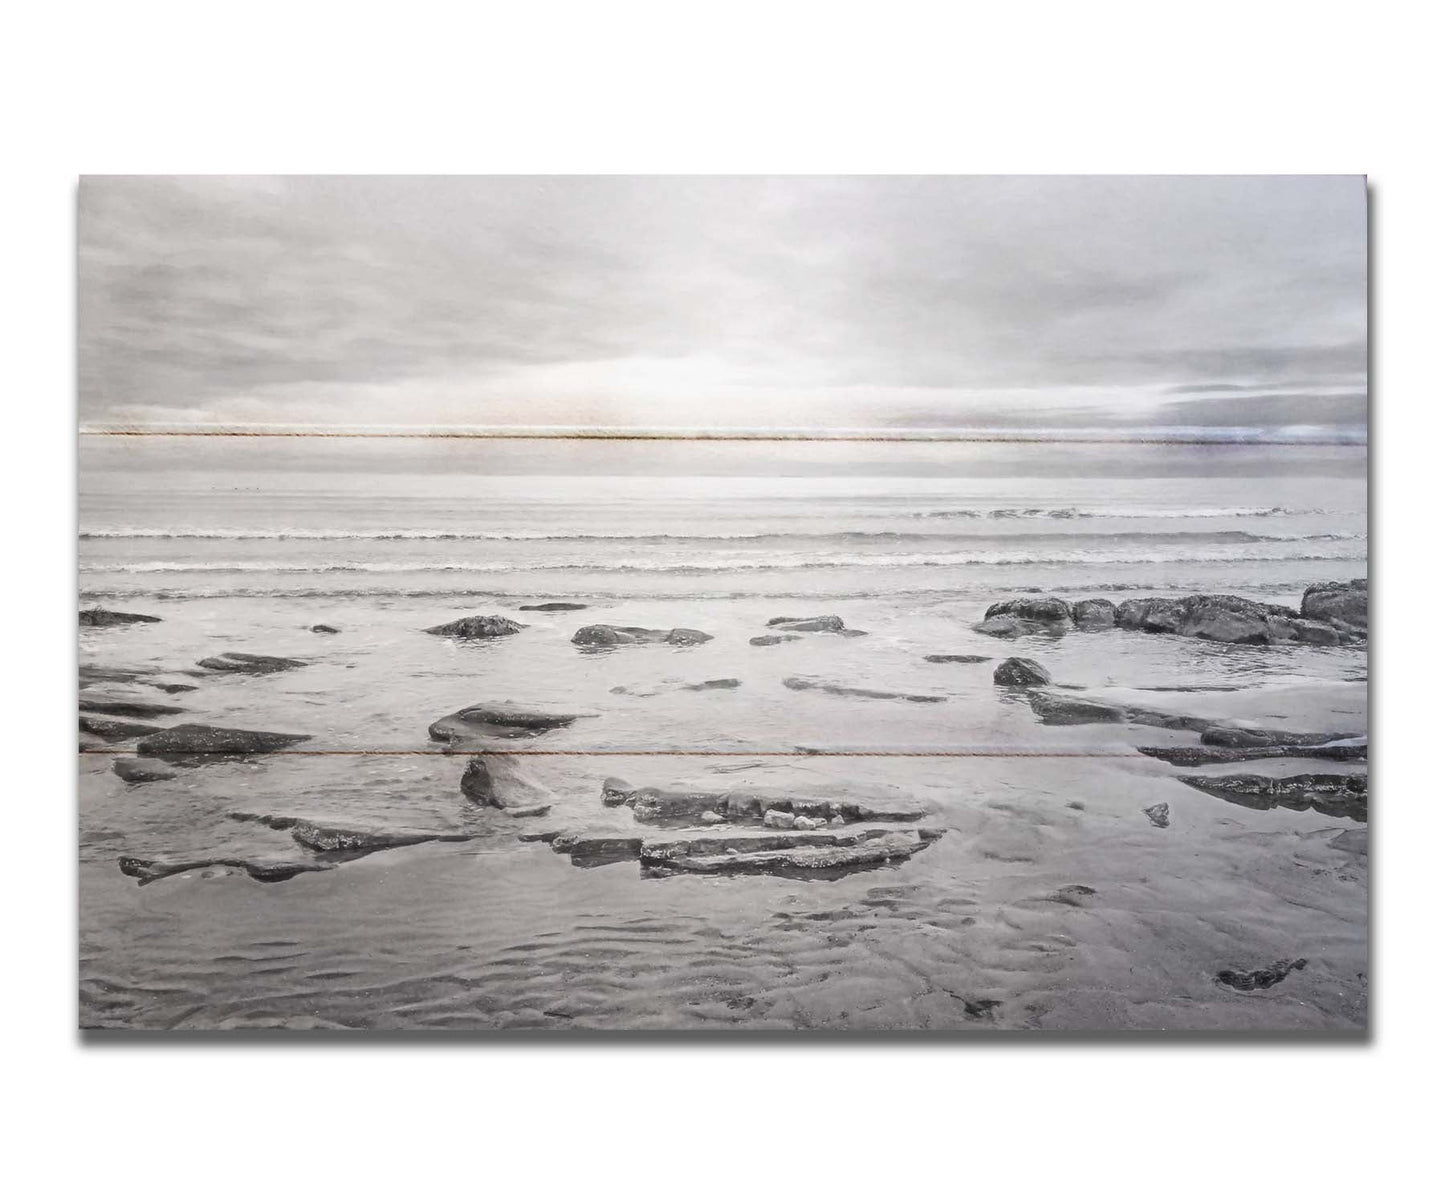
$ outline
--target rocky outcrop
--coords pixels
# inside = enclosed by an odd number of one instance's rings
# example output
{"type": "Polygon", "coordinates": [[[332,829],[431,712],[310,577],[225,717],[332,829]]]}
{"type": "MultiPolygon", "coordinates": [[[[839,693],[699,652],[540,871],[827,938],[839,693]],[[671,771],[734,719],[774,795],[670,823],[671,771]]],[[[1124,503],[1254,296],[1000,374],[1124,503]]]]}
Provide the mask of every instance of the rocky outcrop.
{"type": "Polygon", "coordinates": [[[834,799],[750,791],[741,789],[726,791],[695,791],[633,786],[619,778],[609,777],[602,784],[602,802],[607,807],[629,806],[638,821],[659,823],[691,821],[711,812],[732,822],[745,824],[763,821],[770,812],[844,823],[873,822],[916,822],[927,814],[927,808],[911,803],[863,802],[845,797],[834,799]]]}
{"type": "Polygon", "coordinates": [[[97,606],[92,608],[79,611],[79,626],[102,627],[122,626],[137,623],[154,623],[162,620],[157,616],[136,613],[114,612],[97,606]]]}
{"type": "Polygon", "coordinates": [[[231,868],[241,870],[257,881],[268,883],[283,882],[307,872],[325,871],[334,868],[334,862],[311,860],[290,861],[281,859],[222,857],[185,860],[150,859],[123,856],[117,859],[122,874],[139,879],[140,886],[178,874],[213,868],[231,868]]]}
{"type": "Polygon", "coordinates": [[[82,696],[79,701],[80,709],[96,714],[119,716],[134,718],[153,718],[183,713],[185,708],[173,705],[126,700],[113,700],[89,698],[82,696]]]}
{"type": "Polygon", "coordinates": [[[1241,774],[1214,776],[1181,776],[1179,780],[1205,793],[1258,810],[1280,807],[1298,811],[1311,810],[1336,818],[1346,818],[1365,823],[1368,817],[1368,778],[1364,775],[1343,775],[1311,773],[1278,778],[1252,774],[1241,774]]]}
{"type": "Polygon", "coordinates": [[[939,664],[974,664],[985,663],[993,659],[992,657],[973,654],[931,654],[924,657],[925,662],[939,664]]]}
{"type": "Polygon", "coordinates": [[[799,691],[817,691],[843,697],[885,700],[900,700],[923,703],[940,703],[947,700],[942,695],[914,694],[840,685],[809,677],[793,676],[784,679],[782,683],[786,688],[799,691]]]}
{"type": "Polygon", "coordinates": [[[426,633],[462,639],[488,639],[518,633],[524,629],[524,625],[498,615],[477,615],[462,618],[425,629],[426,633]]]}
{"type": "Polygon", "coordinates": [[[140,737],[145,737],[165,730],[152,725],[83,714],[79,715],[79,732],[93,736],[107,743],[114,743],[140,737]]]}
{"type": "Polygon", "coordinates": [[[1307,958],[1281,959],[1262,969],[1243,971],[1229,969],[1221,970],[1214,976],[1217,983],[1241,992],[1270,989],[1281,982],[1292,972],[1305,969],[1308,965],[1307,958]]]}
{"type": "Polygon", "coordinates": [[[200,724],[183,724],[143,737],[136,747],[141,754],[166,758],[181,757],[242,756],[274,752],[308,740],[310,735],[223,728],[200,724]]]}
{"type": "Polygon", "coordinates": [[[558,612],[580,611],[587,608],[586,604],[571,602],[553,601],[544,603],[521,605],[516,609],[526,612],[545,612],[549,613],[558,612]]]}
{"type": "Polygon", "coordinates": [[[235,673],[257,675],[272,674],[306,666],[307,662],[301,660],[272,656],[234,652],[228,652],[216,657],[204,658],[196,663],[200,667],[217,673],[235,673]]]}
{"type": "Polygon", "coordinates": [[[1050,684],[1052,679],[1049,674],[1038,662],[1028,658],[1008,657],[994,670],[993,680],[996,685],[1017,688],[1027,688],[1050,684]]]}
{"type": "Polygon", "coordinates": [[[985,613],[985,620],[1000,616],[1007,616],[1027,622],[1049,624],[1070,624],[1073,620],[1072,607],[1064,599],[1056,597],[1018,597],[989,605],[985,613]]]}
{"type": "Polygon", "coordinates": [[[600,648],[639,644],[665,644],[679,646],[695,645],[710,641],[713,636],[695,629],[675,628],[667,630],[597,624],[579,628],[572,638],[572,644],[587,648],[600,648]]]}
{"type": "Polygon", "coordinates": [[[439,719],[430,725],[428,733],[433,741],[463,746],[468,742],[489,739],[518,739],[532,737],[569,725],[580,718],[596,717],[596,713],[553,713],[536,711],[515,707],[507,703],[497,704],[482,703],[463,708],[439,719]]]}
{"type": "Polygon", "coordinates": [[[460,785],[463,794],[473,802],[499,809],[516,818],[535,817],[547,814],[556,800],[554,793],[531,776],[516,757],[494,756],[470,758],[464,770],[460,785]]]}
{"type": "Polygon", "coordinates": [[[260,814],[237,811],[229,813],[229,818],[241,822],[254,822],[278,831],[287,831],[298,844],[315,853],[360,855],[387,849],[405,847],[428,842],[460,842],[472,839],[470,834],[459,830],[439,831],[406,828],[394,829],[372,826],[352,826],[295,816],[260,814]]]}
{"type": "Polygon", "coordinates": [[[175,770],[162,761],[143,757],[122,757],[115,760],[112,766],[113,772],[125,782],[136,784],[174,779],[177,775],[175,770]]]}
{"type": "Polygon", "coordinates": [[[1116,626],[1126,629],[1134,629],[1155,633],[1175,633],[1183,616],[1183,605],[1179,599],[1149,598],[1127,599],[1116,608],[1116,626]]]}
{"type": "Polygon", "coordinates": [[[1301,602],[1300,613],[1302,618],[1333,625],[1339,625],[1362,634],[1368,630],[1368,580],[1363,578],[1344,582],[1331,582],[1313,585],[1306,589],[1301,602]]]}
{"type": "Polygon", "coordinates": [[[1075,625],[1081,629],[1099,629],[1113,627],[1116,623],[1117,614],[1115,605],[1111,600],[1095,598],[1074,602],[1071,607],[1071,615],[1075,625]]]}
{"type": "Polygon", "coordinates": [[[801,640],[803,636],[795,634],[772,634],[753,637],[749,640],[750,645],[757,646],[774,646],[782,643],[801,640]]]}

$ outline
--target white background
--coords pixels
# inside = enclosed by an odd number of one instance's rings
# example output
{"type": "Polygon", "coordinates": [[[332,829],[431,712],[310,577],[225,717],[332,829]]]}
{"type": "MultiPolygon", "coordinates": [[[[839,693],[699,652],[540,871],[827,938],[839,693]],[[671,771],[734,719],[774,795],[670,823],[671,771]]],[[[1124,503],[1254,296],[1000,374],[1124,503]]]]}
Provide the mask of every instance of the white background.
{"type": "Polygon", "coordinates": [[[1411,1198],[1429,1191],[1439,1108],[1441,791],[1430,745],[1440,742],[1438,636],[1442,229],[1440,40],[1425,4],[1246,3],[703,4],[129,3],[44,3],[8,10],[0,85],[7,144],[3,192],[5,595],[4,921],[5,1181],[13,1199],[200,1200],[613,1197],[1155,1200],[1411,1198]],[[1374,269],[1374,909],[1373,1036],[1357,1043],[1119,1040],[652,1042],[169,1043],[82,1045],[75,1032],[73,186],[78,173],[656,171],[1361,172],[1372,177],[1374,269]]]}

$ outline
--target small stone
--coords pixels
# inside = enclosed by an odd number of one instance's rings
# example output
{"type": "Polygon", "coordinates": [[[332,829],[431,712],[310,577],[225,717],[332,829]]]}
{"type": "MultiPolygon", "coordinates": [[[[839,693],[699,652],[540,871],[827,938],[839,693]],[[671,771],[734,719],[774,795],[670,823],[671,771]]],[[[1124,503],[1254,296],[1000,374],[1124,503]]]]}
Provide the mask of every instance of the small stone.
{"type": "Polygon", "coordinates": [[[1170,824],[1170,809],[1168,803],[1160,803],[1143,809],[1143,812],[1154,826],[1161,828],[1167,828],[1170,824]]]}
{"type": "Polygon", "coordinates": [[[814,830],[828,826],[828,820],[822,817],[796,816],[793,821],[792,827],[799,830],[814,830]]]}
{"type": "Polygon", "coordinates": [[[795,825],[795,817],[790,813],[774,809],[767,811],[763,818],[763,825],[770,828],[783,829],[792,829],[795,825]]]}
{"type": "Polygon", "coordinates": [[[699,821],[704,824],[719,824],[725,822],[724,817],[716,812],[709,810],[703,812],[699,817],[699,821]]]}

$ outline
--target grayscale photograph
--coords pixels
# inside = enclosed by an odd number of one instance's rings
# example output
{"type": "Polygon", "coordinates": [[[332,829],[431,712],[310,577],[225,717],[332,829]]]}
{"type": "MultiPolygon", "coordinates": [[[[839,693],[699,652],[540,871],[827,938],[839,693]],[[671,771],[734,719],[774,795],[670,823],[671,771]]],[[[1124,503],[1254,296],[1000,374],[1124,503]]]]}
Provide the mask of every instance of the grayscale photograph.
{"type": "Polygon", "coordinates": [[[78,186],[79,1025],[85,1030],[540,1030],[699,1033],[1364,1033],[1369,1023],[1367,188],[1362,176],[84,176],[78,186]]]}

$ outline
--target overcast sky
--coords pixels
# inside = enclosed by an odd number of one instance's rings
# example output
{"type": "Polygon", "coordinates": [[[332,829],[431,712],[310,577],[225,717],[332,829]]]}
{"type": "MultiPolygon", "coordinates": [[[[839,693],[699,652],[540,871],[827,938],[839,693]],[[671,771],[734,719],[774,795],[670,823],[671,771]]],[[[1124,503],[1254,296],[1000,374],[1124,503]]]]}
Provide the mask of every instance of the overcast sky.
{"type": "Polygon", "coordinates": [[[1361,177],[703,178],[228,178],[86,178],[80,187],[80,413],[83,423],[258,423],[800,427],[1325,426],[1349,431],[1365,424],[1366,208],[1361,177]]]}

